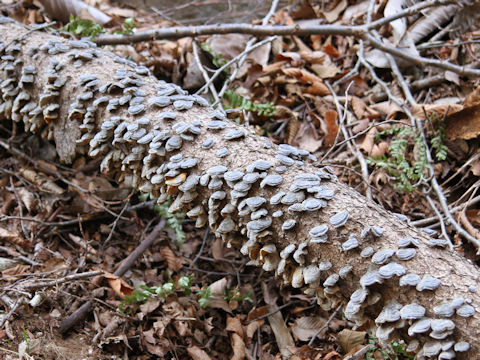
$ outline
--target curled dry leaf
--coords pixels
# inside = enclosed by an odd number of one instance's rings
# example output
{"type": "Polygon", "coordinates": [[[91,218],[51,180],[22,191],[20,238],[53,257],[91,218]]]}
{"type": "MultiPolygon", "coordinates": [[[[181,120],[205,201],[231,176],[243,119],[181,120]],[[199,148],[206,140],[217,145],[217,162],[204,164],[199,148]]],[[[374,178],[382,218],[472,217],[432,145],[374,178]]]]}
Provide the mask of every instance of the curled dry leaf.
{"type": "Polygon", "coordinates": [[[211,293],[210,302],[209,306],[213,308],[219,308],[231,314],[231,309],[228,303],[223,296],[225,292],[227,284],[227,278],[223,278],[218,280],[210,285],[210,289],[211,293]]]}
{"type": "Polygon", "coordinates": [[[245,344],[243,340],[237,333],[233,333],[231,336],[231,340],[233,352],[234,353],[232,357],[231,356],[231,360],[242,360],[245,358],[246,352],[245,348],[245,344]]]}
{"type": "Polygon", "coordinates": [[[349,352],[356,346],[362,344],[364,344],[366,335],[367,335],[367,332],[363,331],[355,331],[347,329],[345,329],[338,333],[338,340],[344,351],[348,353],[349,352]]]}
{"type": "Polygon", "coordinates": [[[292,327],[292,332],[299,340],[304,341],[309,341],[325,324],[327,320],[319,316],[302,316],[304,317],[297,318],[294,323],[292,327]]]}
{"type": "Polygon", "coordinates": [[[44,175],[36,172],[34,170],[22,168],[19,173],[28,180],[38,186],[42,191],[58,195],[62,194],[66,191],[60,187],[44,175]]]}
{"type": "Polygon", "coordinates": [[[15,231],[11,231],[7,229],[0,227],[0,239],[3,239],[15,244],[28,247],[32,247],[32,245],[28,240],[24,239],[20,233],[15,231]]]}
{"type": "Polygon", "coordinates": [[[20,199],[25,206],[29,213],[36,211],[38,203],[33,193],[31,192],[27,189],[23,187],[19,189],[18,190],[18,194],[20,199]]]}
{"type": "Polygon", "coordinates": [[[324,145],[328,147],[332,146],[335,142],[339,128],[337,122],[337,112],[333,110],[328,110],[325,115],[324,120],[326,128],[326,134],[324,140],[324,145]]]}
{"type": "Polygon", "coordinates": [[[269,323],[274,333],[277,344],[282,355],[288,357],[291,355],[290,347],[294,347],[295,345],[294,341],[291,335],[289,330],[286,325],[282,314],[280,311],[276,311],[279,308],[275,305],[270,305],[269,308],[270,312],[275,311],[273,314],[268,316],[269,323]]]}
{"type": "Polygon", "coordinates": [[[186,261],[184,258],[180,257],[179,258],[171,248],[167,246],[163,246],[160,250],[161,255],[167,263],[167,265],[170,270],[177,271],[181,269],[186,261]]]}
{"type": "Polygon", "coordinates": [[[193,360],[211,360],[211,359],[208,354],[197,346],[192,346],[188,348],[187,349],[188,354],[192,357],[193,360]]]}
{"type": "Polygon", "coordinates": [[[463,139],[466,140],[475,138],[479,136],[480,132],[480,104],[478,104],[473,106],[465,108],[462,110],[447,116],[445,120],[446,129],[446,138],[449,140],[463,139]]]}
{"type": "Polygon", "coordinates": [[[229,331],[233,332],[237,334],[243,339],[244,335],[244,332],[240,319],[238,318],[239,314],[235,317],[227,316],[227,319],[226,330],[229,331]]]}
{"type": "Polygon", "coordinates": [[[438,119],[442,119],[449,115],[457,112],[463,109],[464,107],[463,105],[455,104],[418,104],[411,107],[413,108],[411,110],[413,116],[422,120],[429,118],[430,120],[434,115],[438,119]]]}
{"type": "Polygon", "coordinates": [[[364,152],[370,156],[374,145],[375,135],[378,131],[377,129],[373,127],[367,133],[362,141],[358,141],[357,143],[358,147],[364,151],[364,152]]]}
{"type": "Polygon", "coordinates": [[[115,275],[111,273],[105,272],[103,275],[104,277],[108,282],[110,286],[114,291],[117,295],[123,299],[127,296],[131,296],[134,289],[124,280],[122,278],[115,275]]]}
{"type": "Polygon", "coordinates": [[[303,90],[307,93],[315,95],[322,95],[320,96],[331,94],[327,87],[320,78],[315,75],[304,69],[292,68],[282,70],[285,75],[296,78],[302,82],[312,84],[308,86],[303,90]]]}

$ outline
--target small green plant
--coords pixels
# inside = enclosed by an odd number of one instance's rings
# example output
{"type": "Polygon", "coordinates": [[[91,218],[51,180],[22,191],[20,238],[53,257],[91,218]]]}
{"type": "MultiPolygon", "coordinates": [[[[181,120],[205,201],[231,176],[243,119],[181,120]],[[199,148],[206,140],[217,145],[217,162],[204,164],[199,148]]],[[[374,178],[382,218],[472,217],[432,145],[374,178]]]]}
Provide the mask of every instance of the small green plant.
{"type": "Polygon", "coordinates": [[[39,343],[38,342],[32,346],[30,342],[30,340],[26,331],[25,326],[26,325],[22,324],[22,331],[24,339],[24,341],[26,345],[26,353],[29,354],[33,349],[39,345],[39,343]]]}
{"type": "MultiPolygon", "coordinates": [[[[170,196],[163,204],[154,204],[154,210],[157,214],[166,219],[168,225],[173,231],[174,229],[177,239],[177,244],[180,248],[185,241],[186,235],[182,227],[182,222],[186,216],[182,213],[184,212],[170,213],[168,210],[170,206],[171,198],[170,200],[170,196]]],[[[143,194],[139,194],[138,197],[140,202],[144,202],[151,198],[151,194],[145,193],[143,194]]]]}
{"type": "MultiPolygon", "coordinates": [[[[224,65],[228,62],[222,53],[217,53],[208,43],[204,42],[203,41],[200,45],[201,49],[208,53],[212,56],[212,63],[218,68],[222,67],[224,65]]],[[[228,74],[230,73],[230,69],[228,66],[224,71],[228,74]]]]}
{"type": "Polygon", "coordinates": [[[234,301],[241,302],[246,301],[254,303],[251,297],[252,293],[250,292],[245,295],[241,295],[237,286],[234,289],[230,289],[226,288],[223,297],[227,302],[234,301]]]}
{"type": "Polygon", "coordinates": [[[74,16],[75,15],[70,15],[69,22],[61,29],[63,30],[82,37],[88,37],[92,38],[106,31],[98,24],[96,24],[89,20],[79,18],[74,16]]]}
{"type": "Polygon", "coordinates": [[[198,300],[199,305],[203,308],[209,307],[211,295],[211,291],[210,287],[205,287],[198,291],[197,290],[197,295],[201,296],[200,297],[198,300]]]}
{"type": "MultiPolygon", "coordinates": [[[[125,313],[128,307],[134,305],[145,302],[153,296],[156,296],[165,299],[168,295],[173,293],[177,290],[181,291],[187,296],[191,296],[191,291],[193,275],[189,275],[178,278],[177,287],[172,279],[165,283],[160,286],[149,287],[145,285],[139,285],[139,289],[133,290],[131,295],[128,295],[123,299],[118,308],[119,312],[125,313]]],[[[199,299],[199,304],[203,307],[202,305],[199,299]]]]}
{"type": "Polygon", "coordinates": [[[263,103],[257,103],[253,101],[243,97],[239,95],[233,90],[227,90],[224,95],[224,99],[228,100],[228,104],[223,104],[228,108],[238,108],[242,110],[249,111],[259,116],[269,117],[273,116],[275,111],[275,107],[273,102],[263,103]]]}
{"type": "Polygon", "coordinates": [[[133,30],[136,28],[135,19],[131,17],[130,17],[126,19],[122,25],[122,30],[118,30],[114,32],[115,34],[128,35],[133,34],[133,30]]]}
{"type": "Polygon", "coordinates": [[[372,345],[370,349],[365,356],[365,360],[374,360],[378,359],[373,354],[378,351],[385,360],[405,360],[403,359],[413,360],[415,357],[407,353],[405,349],[405,344],[397,341],[392,341],[389,346],[385,347],[381,347],[377,346],[378,339],[371,333],[369,333],[368,337],[368,343],[372,345]]]}
{"type": "MultiPolygon", "coordinates": [[[[387,173],[395,178],[394,187],[405,193],[411,192],[415,190],[415,184],[424,176],[429,165],[427,157],[426,148],[421,135],[417,133],[410,127],[400,127],[395,125],[389,129],[381,131],[375,135],[377,140],[384,136],[389,136],[393,137],[388,148],[388,154],[377,157],[371,157],[367,158],[367,163],[372,166],[385,169],[387,173]]],[[[434,152],[436,160],[443,161],[446,159],[448,149],[444,143],[445,135],[445,130],[441,127],[434,131],[434,136],[430,141],[430,145],[434,152]]]]}

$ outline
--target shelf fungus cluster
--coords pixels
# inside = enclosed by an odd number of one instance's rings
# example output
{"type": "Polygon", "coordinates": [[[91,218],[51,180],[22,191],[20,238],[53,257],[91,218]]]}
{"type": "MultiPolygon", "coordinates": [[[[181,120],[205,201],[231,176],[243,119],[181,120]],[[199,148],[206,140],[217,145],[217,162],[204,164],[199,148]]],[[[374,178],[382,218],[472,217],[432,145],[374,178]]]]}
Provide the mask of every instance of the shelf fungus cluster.
{"type": "Polygon", "coordinates": [[[321,308],[332,309],[343,303],[344,315],[358,326],[371,326],[374,319],[377,337],[387,342],[391,338],[403,339],[408,350],[421,358],[454,359],[479,349],[479,322],[475,267],[456,254],[441,255],[450,262],[440,264],[442,239],[433,239],[423,232],[412,228],[402,218],[386,212],[337,180],[331,167],[316,165],[316,158],[308,152],[286,144],[276,145],[229,121],[223,112],[209,108],[207,100],[197,95],[190,95],[178,86],[154,79],[146,68],[95,47],[90,41],[63,39],[35,31],[23,36],[28,30],[3,18],[0,22],[0,121],[9,121],[17,127],[55,141],[60,158],[67,161],[83,155],[101,159],[100,167],[103,173],[120,182],[127,180],[141,191],[149,193],[161,203],[171,197],[170,212],[182,210],[201,227],[207,225],[230,246],[237,247],[257,265],[283,279],[285,283],[316,297],[321,308]]]}

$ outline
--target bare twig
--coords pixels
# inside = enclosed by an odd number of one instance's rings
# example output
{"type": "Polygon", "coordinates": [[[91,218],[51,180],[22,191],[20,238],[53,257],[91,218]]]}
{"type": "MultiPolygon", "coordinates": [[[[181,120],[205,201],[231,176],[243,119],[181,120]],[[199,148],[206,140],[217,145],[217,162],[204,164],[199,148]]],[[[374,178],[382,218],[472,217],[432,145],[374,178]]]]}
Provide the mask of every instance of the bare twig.
{"type": "Polygon", "coordinates": [[[206,85],[208,84],[208,87],[213,96],[215,100],[215,103],[218,103],[220,107],[222,105],[221,104],[219,96],[215,88],[211,79],[204,68],[202,63],[201,62],[198,51],[198,46],[195,40],[192,43],[193,48],[193,52],[194,58],[201,73],[205,81],[206,85]]]}
{"type": "Polygon", "coordinates": [[[313,344],[313,343],[320,333],[327,328],[331,322],[335,317],[342,307],[344,303],[340,303],[340,304],[324,325],[313,335],[308,344],[308,346],[312,346],[313,344]]]}
{"type": "Polygon", "coordinates": [[[439,211],[435,205],[435,204],[429,195],[426,196],[428,202],[429,202],[430,207],[434,210],[440,223],[442,234],[444,238],[448,241],[448,243],[450,250],[454,250],[453,244],[449,236],[448,235],[442,215],[439,211]]]}
{"type": "Polygon", "coordinates": [[[76,274],[68,275],[64,277],[58,279],[48,280],[42,280],[34,279],[32,283],[25,283],[20,285],[23,290],[32,289],[44,288],[46,287],[55,286],[69,281],[82,279],[89,278],[99,275],[103,274],[105,272],[102,270],[93,270],[95,271],[90,271],[76,274]]]}

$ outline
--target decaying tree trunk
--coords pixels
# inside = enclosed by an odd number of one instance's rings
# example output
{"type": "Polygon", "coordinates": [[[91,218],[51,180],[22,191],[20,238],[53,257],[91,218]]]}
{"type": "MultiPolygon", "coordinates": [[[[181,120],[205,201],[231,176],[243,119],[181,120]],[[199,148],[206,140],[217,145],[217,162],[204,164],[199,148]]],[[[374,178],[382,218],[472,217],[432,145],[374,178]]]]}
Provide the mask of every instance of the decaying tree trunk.
{"type": "Polygon", "coordinates": [[[76,156],[85,154],[102,159],[101,170],[119,182],[132,177],[138,189],[151,193],[162,201],[170,194],[174,199],[170,210],[175,211],[181,208],[201,226],[207,224],[230,245],[237,246],[256,263],[306,293],[317,296],[320,306],[331,310],[343,301],[345,317],[361,325],[370,326],[375,318],[378,338],[403,338],[410,349],[419,352],[418,358],[474,358],[480,349],[480,290],[477,286],[478,268],[456,253],[438,248],[442,241],[410,226],[399,217],[384,210],[337,180],[328,169],[316,164],[313,156],[289,146],[278,146],[225,119],[223,115],[210,109],[202,98],[189,95],[177,86],[159,81],[150,76],[147,69],[98,48],[88,41],[70,41],[39,31],[32,31],[23,25],[0,18],[0,120],[8,127],[37,133],[55,142],[59,159],[70,164],[76,156]]]}

